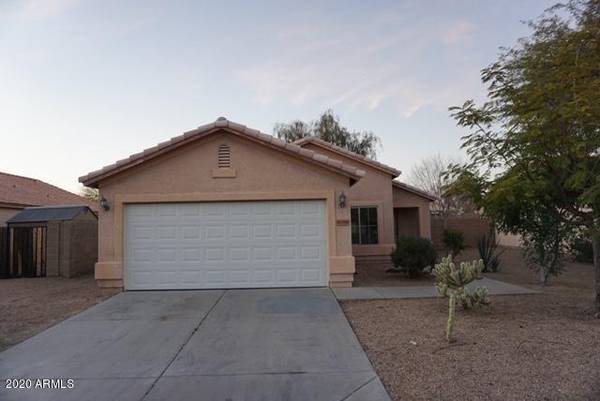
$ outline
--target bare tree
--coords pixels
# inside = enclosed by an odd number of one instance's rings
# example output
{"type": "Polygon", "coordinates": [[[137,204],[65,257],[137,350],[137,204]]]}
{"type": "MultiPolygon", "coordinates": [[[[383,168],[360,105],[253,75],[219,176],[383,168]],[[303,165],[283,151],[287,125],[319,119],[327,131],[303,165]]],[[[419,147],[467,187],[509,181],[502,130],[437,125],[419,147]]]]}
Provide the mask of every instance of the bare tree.
{"type": "Polygon", "coordinates": [[[407,182],[437,197],[437,200],[432,203],[431,208],[431,212],[444,217],[452,215],[458,215],[474,211],[475,209],[471,201],[465,198],[457,196],[450,196],[445,193],[445,189],[450,183],[445,173],[449,165],[456,164],[460,161],[450,157],[444,157],[438,153],[423,159],[416,164],[411,170],[407,178],[407,182]]]}

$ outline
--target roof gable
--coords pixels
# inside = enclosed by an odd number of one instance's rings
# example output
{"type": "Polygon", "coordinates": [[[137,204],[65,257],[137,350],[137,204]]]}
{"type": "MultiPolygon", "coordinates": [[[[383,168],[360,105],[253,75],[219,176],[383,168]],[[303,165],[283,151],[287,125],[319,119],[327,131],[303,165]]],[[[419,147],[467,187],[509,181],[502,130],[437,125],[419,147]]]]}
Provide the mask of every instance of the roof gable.
{"type": "Polygon", "coordinates": [[[325,141],[319,138],[310,136],[312,137],[306,137],[296,141],[294,143],[300,146],[305,146],[308,144],[312,144],[335,153],[341,156],[363,164],[384,172],[391,175],[395,178],[401,174],[401,171],[372,159],[366,157],[325,141]]]}
{"type": "Polygon", "coordinates": [[[362,178],[366,173],[362,170],[339,161],[301,147],[295,144],[285,142],[272,136],[220,117],[215,122],[201,126],[162,143],[97,170],[79,178],[80,182],[87,186],[97,187],[99,181],[144,163],[166,153],[216,133],[224,131],[238,136],[270,148],[309,162],[356,180],[362,178]]]}

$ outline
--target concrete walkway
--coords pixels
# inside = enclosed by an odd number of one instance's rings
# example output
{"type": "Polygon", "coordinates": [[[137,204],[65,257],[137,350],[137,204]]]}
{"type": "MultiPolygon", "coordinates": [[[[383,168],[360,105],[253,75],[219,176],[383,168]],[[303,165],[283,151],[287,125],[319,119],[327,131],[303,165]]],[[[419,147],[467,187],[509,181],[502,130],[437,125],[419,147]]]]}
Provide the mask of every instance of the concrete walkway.
{"type": "MultiPolygon", "coordinates": [[[[433,286],[409,287],[363,287],[341,288],[332,289],[338,300],[382,299],[432,298],[439,296],[435,287],[433,286]]],[[[495,280],[484,277],[480,280],[470,283],[467,287],[469,289],[474,289],[478,287],[486,287],[491,295],[509,295],[532,294],[539,293],[537,291],[495,280]]]]}
{"type": "Polygon", "coordinates": [[[0,354],[0,400],[54,400],[101,401],[105,400],[252,401],[284,400],[295,401],[389,401],[389,397],[366,356],[331,291],[323,289],[179,291],[125,292],[51,328],[36,336],[0,354]],[[74,379],[74,389],[5,389],[5,378],[39,379],[52,378],[74,379]]]}

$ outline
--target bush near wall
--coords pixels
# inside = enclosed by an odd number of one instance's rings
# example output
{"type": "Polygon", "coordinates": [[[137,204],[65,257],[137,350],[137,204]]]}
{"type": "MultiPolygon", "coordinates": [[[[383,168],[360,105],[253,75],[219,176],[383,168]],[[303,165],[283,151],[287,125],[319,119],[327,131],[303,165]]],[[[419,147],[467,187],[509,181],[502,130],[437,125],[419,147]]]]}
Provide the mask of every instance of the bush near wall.
{"type": "Polygon", "coordinates": [[[476,247],[479,240],[490,232],[490,225],[488,221],[475,214],[468,214],[459,216],[450,216],[446,218],[446,225],[444,225],[444,219],[439,216],[431,215],[431,230],[432,240],[436,249],[445,249],[444,240],[444,230],[460,231],[464,234],[465,244],[468,247],[476,247]]]}

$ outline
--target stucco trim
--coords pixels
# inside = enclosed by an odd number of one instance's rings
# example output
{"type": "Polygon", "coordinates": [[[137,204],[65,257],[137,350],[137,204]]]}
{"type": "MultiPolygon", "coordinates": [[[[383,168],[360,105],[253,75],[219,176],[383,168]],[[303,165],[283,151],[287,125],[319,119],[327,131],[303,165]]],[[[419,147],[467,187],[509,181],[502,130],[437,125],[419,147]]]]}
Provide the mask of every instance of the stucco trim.
{"type": "Polygon", "coordinates": [[[97,262],[95,265],[95,280],[121,280],[123,277],[123,267],[121,263],[115,262],[97,262]]]}
{"type": "Polygon", "coordinates": [[[232,168],[215,168],[217,169],[212,169],[211,174],[212,174],[212,178],[236,178],[236,170],[232,168]]]}
{"type": "Polygon", "coordinates": [[[113,239],[115,239],[114,260],[96,264],[100,267],[100,274],[96,278],[102,280],[106,278],[112,280],[123,279],[123,286],[126,286],[125,261],[126,238],[125,227],[125,209],[128,204],[154,203],[199,202],[253,201],[302,200],[326,200],[328,243],[328,273],[330,282],[337,272],[331,269],[338,269],[341,263],[345,263],[347,267],[343,268],[344,273],[350,269],[349,264],[352,263],[352,273],[354,269],[354,258],[340,262],[337,253],[336,222],[336,204],[334,191],[319,191],[313,192],[302,191],[298,192],[250,192],[228,193],[203,192],[187,193],[152,194],[115,194],[114,201],[113,239]],[[120,270],[121,276],[120,278],[116,270],[120,270]]]}
{"type": "Polygon", "coordinates": [[[354,244],[352,247],[352,252],[354,256],[389,255],[395,248],[395,244],[380,244],[358,245],[354,244]]]}

